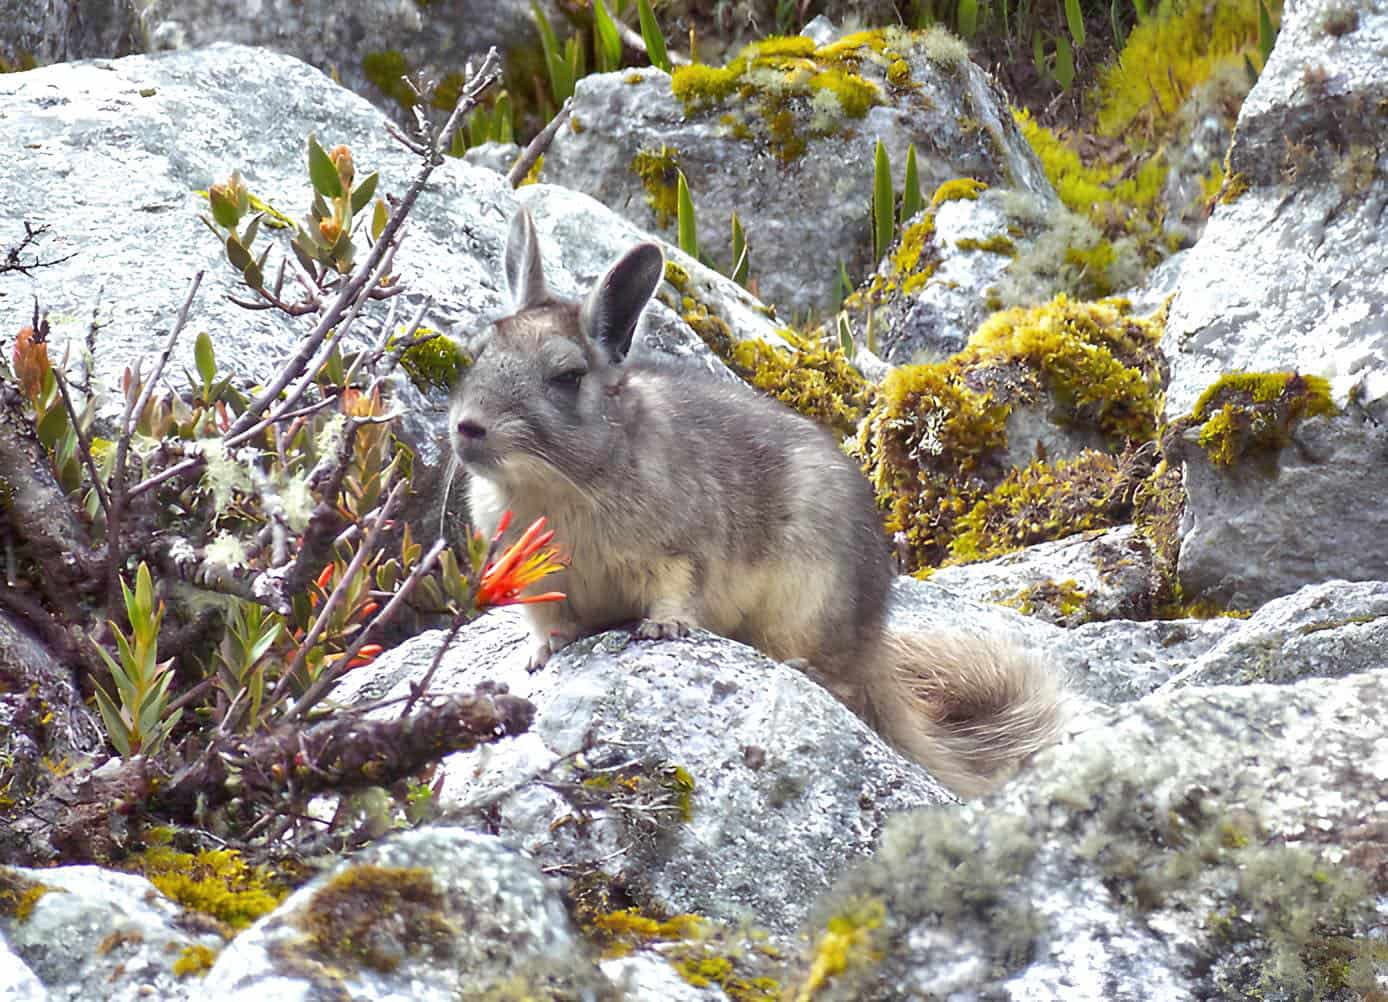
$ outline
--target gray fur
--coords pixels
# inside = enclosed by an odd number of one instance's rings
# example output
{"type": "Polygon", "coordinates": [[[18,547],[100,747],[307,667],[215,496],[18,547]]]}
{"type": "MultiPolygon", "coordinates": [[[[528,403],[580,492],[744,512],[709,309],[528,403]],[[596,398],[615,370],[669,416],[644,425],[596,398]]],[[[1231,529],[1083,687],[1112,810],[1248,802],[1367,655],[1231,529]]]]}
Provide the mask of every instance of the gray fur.
{"type": "MultiPolygon", "coordinates": [[[[522,210],[506,252],[508,279],[522,308],[496,324],[455,392],[451,410],[453,448],[469,474],[471,515],[482,532],[492,533],[504,509],[515,512],[514,533],[545,515],[570,561],[566,570],[543,581],[541,589],[565,592],[564,602],[526,606],[535,639],[534,667],[575,637],[634,620],[642,637],[676,636],[697,625],[750,644],[778,659],[807,661],[815,677],[956,788],[972,792],[978,784],[954,782],[963,767],[922,698],[907,682],[913,671],[884,639],[883,622],[892,565],[870,486],[824,429],[748,388],[625,358],[637,320],[663,274],[661,254],[653,244],[638,245],[614,264],[580,305],[555,299],[545,289],[533,224],[522,210]]],[[[977,728],[966,749],[977,751],[977,728]]]]}

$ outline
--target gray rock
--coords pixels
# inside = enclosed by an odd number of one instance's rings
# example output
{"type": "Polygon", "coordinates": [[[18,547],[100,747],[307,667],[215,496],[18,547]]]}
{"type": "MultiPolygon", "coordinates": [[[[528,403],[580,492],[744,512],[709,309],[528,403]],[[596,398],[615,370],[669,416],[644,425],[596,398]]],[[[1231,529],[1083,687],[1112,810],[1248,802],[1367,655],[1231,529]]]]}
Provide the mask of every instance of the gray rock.
{"type": "Polygon", "coordinates": [[[1388,11],[1329,0],[1289,5],[1272,55],[1240,114],[1229,160],[1232,179],[1248,190],[1216,210],[1200,241],[1185,257],[1162,348],[1171,365],[1166,414],[1172,420],[1189,413],[1200,394],[1225,372],[1294,370],[1328,378],[1345,414],[1328,422],[1310,420],[1296,429],[1273,471],[1213,469],[1197,454],[1185,456],[1188,499],[1179,570],[1186,588],[1247,608],[1328,577],[1388,578],[1388,519],[1382,506],[1362,502],[1388,492],[1388,465],[1383,463],[1388,402],[1388,249],[1381,237],[1388,192],[1388,119],[1382,114],[1388,83],[1382,52],[1388,44],[1388,11]]]}
{"type": "Polygon", "coordinates": [[[311,1000],[341,991],[362,998],[419,1002],[447,1002],[509,985],[535,993],[564,988],[579,997],[616,999],[615,990],[598,971],[578,936],[555,890],[531,860],[488,836],[447,828],[425,828],[377,842],[301,888],[229,945],[198,988],[201,996],[231,1002],[311,1000]]]}
{"type": "MultiPolygon", "coordinates": [[[[605,633],[567,647],[536,675],[526,674],[525,632],[515,616],[491,614],[470,625],[440,664],[434,691],[466,693],[490,678],[535,703],[538,713],[529,733],[507,742],[449,757],[440,802],[447,816],[500,834],[507,842],[533,854],[544,867],[572,876],[598,873],[654,913],[692,912],[729,924],[749,920],[784,937],[801,920],[812,898],[846,862],[869,854],[887,815],[910,807],[950,800],[940,787],[886,746],[840,703],[804,675],[733,642],[699,632],[687,639],[656,644],[635,642],[623,631],[605,633]]],[[[442,635],[421,635],[346,678],[343,700],[399,695],[427,669],[442,635]]]]}
{"type": "MultiPolygon", "coordinates": [[[[1131,707],[1109,728],[1094,730],[1038,758],[1032,771],[992,799],[951,812],[929,811],[893,820],[875,859],[856,868],[821,902],[807,932],[822,939],[829,920],[857,951],[846,971],[813,997],[835,1000],[940,998],[1081,1002],[1127,999],[1200,1000],[1251,997],[1351,1001],[1388,985],[1388,970],[1371,929],[1382,921],[1382,860],[1388,847],[1383,806],[1388,800],[1388,672],[1378,671],[1341,678],[1169,692],[1131,707]],[[1349,953],[1328,964],[1317,946],[1327,936],[1347,945],[1349,953]]],[[[807,954],[797,982],[804,985],[812,962],[807,954]]]]}
{"type": "Polygon", "coordinates": [[[963,176],[1046,194],[1051,189],[990,79],[967,59],[958,42],[937,30],[893,41],[919,89],[887,94],[884,56],[863,59],[858,71],[885,95],[862,119],[844,118],[831,127],[814,127],[820,108],[801,98],[788,102],[796,133],[808,137],[802,156],[769,142],[760,111],[743,99],[688,114],[672,93],[670,77],[654,69],[588,76],[577,85],[573,115],[578,128],[561,129],[545,158],[543,178],[587,192],[648,229],[674,234],[674,219],[658,218],[632,165],[639,152],[672,148],[693,194],[703,251],[726,267],[731,212],[737,211],[749,239],[752,274],[766,300],[792,313],[830,305],[839,260],[855,275],[872,270],[869,206],[875,144],[879,137],[890,157],[899,190],[908,142],[916,144],[922,188],[927,197],[941,181],[963,176]],[[723,121],[725,115],[740,117],[745,127],[723,121]]]}
{"type": "Polygon", "coordinates": [[[144,877],[88,866],[68,866],[49,869],[11,868],[0,873],[43,884],[48,890],[37,901],[26,920],[0,912],[0,938],[23,962],[48,992],[35,997],[74,1002],[133,1002],[153,996],[178,1001],[200,994],[196,980],[187,981],[173,974],[173,965],[185,950],[203,948],[215,953],[225,945],[221,935],[165,897],[144,877]]]}
{"type": "Polygon", "coordinates": [[[29,968],[10,948],[3,935],[0,935],[0,997],[9,1002],[48,1002],[49,996],[44,986],[29,968]]]}
{"type": "Polygon", "coordinates": [[[1108,530],[1099,530],[1025,548],[987,561],[938,569],[930,576],[930,582],[983,602],[1003,603],[1048,622],[1069,626],[1099,620],[1139,618],[1150,604],[1149,591],[1152,573],[1150,548],[1131,525],[1108,530]]]}
{"type": "Polygon", "coordinates": [[[116,57],[144,50],[148,36],[147,22],[139,13],[139,5],[126,0],[0,0],[0,60],[14,68],[95,57],[116,57]]]}
{"type": "Polygon", "coordinates": [[[1306,587],[1293,594],[1265,604],[1247,620],[1236,622],[1236,628],[1169,681],[1165,687],[1263,682],[1283,684],[1308,677],[1336,677],[1384,668],[1388,646],[1388,583],[1333,581],[1306,587]]]}

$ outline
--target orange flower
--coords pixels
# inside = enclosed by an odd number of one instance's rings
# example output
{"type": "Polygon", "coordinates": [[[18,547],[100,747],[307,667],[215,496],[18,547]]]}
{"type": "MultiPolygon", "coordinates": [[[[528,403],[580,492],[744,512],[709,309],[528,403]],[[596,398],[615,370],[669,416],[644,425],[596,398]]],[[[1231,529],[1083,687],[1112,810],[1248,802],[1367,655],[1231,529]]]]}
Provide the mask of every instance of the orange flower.
{"type": "Polygon", "coordinates": [[[26,326],[20,330],[13,348],[14,370],[24,394],[30,401],[35,401],[42,391],[45,378],[50,368],[46,342],[43,333],[36,335],[32,327],[26,326]]]}
{"type": "MultiPolygon", "coordinates": [[[[521,591],[545,577],[562,569],[563,563],[555,549],[546,547],[554,537],[553,531],[545,531],[545,519],[542,515],[527,529],[520,538],[484,569],[474,603],[478,609],[514,604],[526,604],[561,600],[566,597],[561,592],[549,592],[537,595],[521,596],[521,591]]],[[[503,515],[497,533],[498,539],[510,523],[510,511],[503,515]]]]}

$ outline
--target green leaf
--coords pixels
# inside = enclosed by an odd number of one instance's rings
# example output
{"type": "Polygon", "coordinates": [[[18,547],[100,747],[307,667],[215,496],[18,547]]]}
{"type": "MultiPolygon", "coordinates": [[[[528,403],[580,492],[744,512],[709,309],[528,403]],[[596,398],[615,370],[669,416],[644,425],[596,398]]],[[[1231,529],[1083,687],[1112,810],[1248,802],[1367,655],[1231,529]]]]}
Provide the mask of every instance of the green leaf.
{"type": "Polygon", "coordinates": [[[638,14],[643,39],[651,65],[668,73],[672,73],[672,65],[669,58],[664,36],[648,0],[638,0],[638,14]]]}
{"type": "Polygon", "coordinates": [[[377,200],[373,212],[370,228],[371,237],[374,242],[379,239],[389,219],[389,213],[384,200],[377,200]]]}
{"type": "Polygon", "coordinates": [[[837,316],[836,324],[840,348],[847,359],[851,361],[856,353],[856,343],[852,336],[851,324],[846,313],[840,312],[837,316]]]}
{"type": "Polygon", "coordinates": [[[1125,42],[1125,35],[1120,18],[1119,9],[1120,0],[1111,0],[1109,13],[1111,28],[1114,39],[1114,46],[1115,50],[1121,50],[1125,42]]]}
{"type": "Polygon", "coordinates": [[[1068,30],[1076,48],[1082,48],[1085,44],[1085,26],[1079,0],[1065,0],[1065,13],[1068,30]]]}
{"type": "Polygon", "coordinates": [[[122,757],[129,757],[132,753],[128,729],[114,703],[99,684],[94,689],[94,694],[110,740],[122,757]]]}
{"type": "Polygon", "coordinates": [[[1039,76],[1044,79],[1050,76],[1047,68],[1043,38],[1039,29],[1034,29],[1032,35],[1032,55],[1034,68],[1039,76]]]}
{"type": "Polygon", "coordinates": [[[959,33],[965,40],[972,40],[977,30],[978,4],[977,0],[959,0],[956,21],[959,33]]]}
{"type": "Polygon", "coordinates": [[[1074,78],[1074,68],[1073,53],[1068,40],[1064,35],[1056,34],[1056,55],[1054,77],[1064,91],[1068,91],[1074,78]]]}
{"type": "Polygon", "coordinates": [[[246,228],[240,238],[242,244],[248,249],[252,246],[256,238],[261,221],[265,217],[265,213],[261,212],[256,214],[246,228]]]}
{"type": "Polygon", "coordinates": [[[730,276],[737,284],[745,286],[749,272],[749,251],[744,230],[735,210],[731,215],[732,243],[732,252],[733,266],[730,276]]]}
{"type": "Polygon", "coordinates": [[[903,225],[923,209],[924,204],[919,181],[916,152],[913,144],[908,144],[901,212],[901,219],[903,225]]]}
{"type": "Polygon", "coordinates": [[[341,181],[336,167],[311,133],[308,139],[308,167],[311,181],[314,188],[318,193],[327,198],[337,198],[343,194],[341,181]]]}
{"type": "Polygon", "coordinates": [[[678,175],[677,190],[677,217],[678,245],[685,253],[697,259],[699,255],[695,212],[689,188],[684,174],[681,170],[678,175]]]}
{"type": "Polygon", "coordinates": [[[247,265],[252,264],[253,260],[249,252],[234,234],[227,237],[225,243],[227,258],[238,271],[243,271],[247,265]]]}
{"type": "Polygon", "coordinates": [[[593,0],[593,10],[595,34],[595,64],[599,72],[610,72],[619,68],[621,63],[621,41],[620,36],[603,0],[593,0]]]}
{"type": "Polygon", "coordinates": [[[1259,26],[1258,49],[1262,58],[1261,65],[1265,67],[1267,60],[1273,49],[1277,33],[1272,24],[1269,10],[1264,0],[1259,0],[1259,26]]]}
{"type": "Polygon", "coordinates": [[[216,378],[216,366],[214,348],[211,338],[206,331],[201,331],[195,341],[195,364],[204,387],[210,386],[216,378]]]}
{"type": "Polygon", "coordinates": [[[1139,21],[1145,19],[1148,14],[1148,9],[1146,0],[1132,0],[1136,16],[1139,21]]]}
{"type": "Polygon", "coordinates": [[[261,289],[264,285],[263,272],[259,263],[250,261],[242,271],[243,279],[248,286],[254,289],[261,289]]]}
{"type": "Polygon", "coordinates": [[[70,424],[66,411],[61,405],[54,405],[47,410],[38,424],[36,432],[41,443],[50,451],[55,450],[65,431],[69,428],[70,424]]]}
{"type": "Polygon", "coordinates": [[[379,178],[379,172],[373,172],[360,183],[352,193],[351,198],[351,213],[353,217],[369,204],[376,190],[379,178]]]}
{"type": "Polygon", "coordinates": [[[875,147],[873,195],[872,202],[874,265],[882,259],[890,245],[894,228],[894,196],[889,159],[880,138],[875,147]]]}

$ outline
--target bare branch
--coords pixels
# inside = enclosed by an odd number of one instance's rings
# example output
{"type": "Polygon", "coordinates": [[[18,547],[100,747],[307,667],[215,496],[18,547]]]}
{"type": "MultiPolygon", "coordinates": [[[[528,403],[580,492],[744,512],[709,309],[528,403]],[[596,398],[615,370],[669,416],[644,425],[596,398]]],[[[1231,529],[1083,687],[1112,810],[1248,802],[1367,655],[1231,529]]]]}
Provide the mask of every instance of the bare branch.
{"type": "Polygon", "coordinates": [[[508,172],[507,181],[514,188],[518,187],[551,144],[558,130],[569,117],[572,107],[573,100],[570,96],[564,103],[551,121],[532,140],[508,172]]]}

